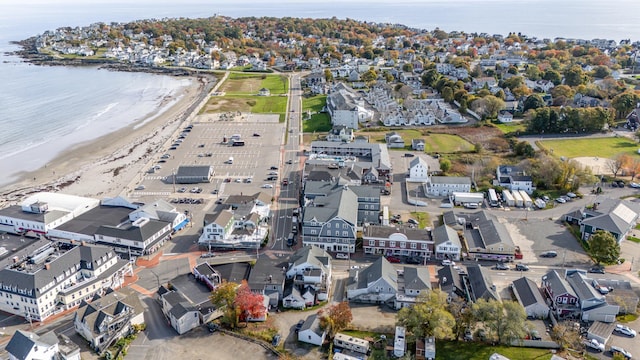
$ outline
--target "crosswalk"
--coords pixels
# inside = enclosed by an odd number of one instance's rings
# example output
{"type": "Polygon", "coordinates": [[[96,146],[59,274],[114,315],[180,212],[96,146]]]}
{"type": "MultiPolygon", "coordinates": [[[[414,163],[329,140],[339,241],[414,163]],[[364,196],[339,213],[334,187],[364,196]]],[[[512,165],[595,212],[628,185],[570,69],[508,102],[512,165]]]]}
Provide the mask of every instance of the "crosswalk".
{"type": "Polygon", "coordinates": [[[171,195],[171,192],[146,192],[136,191],[134,192],[133,192],[132,196],[167,196],[171,195]]]}

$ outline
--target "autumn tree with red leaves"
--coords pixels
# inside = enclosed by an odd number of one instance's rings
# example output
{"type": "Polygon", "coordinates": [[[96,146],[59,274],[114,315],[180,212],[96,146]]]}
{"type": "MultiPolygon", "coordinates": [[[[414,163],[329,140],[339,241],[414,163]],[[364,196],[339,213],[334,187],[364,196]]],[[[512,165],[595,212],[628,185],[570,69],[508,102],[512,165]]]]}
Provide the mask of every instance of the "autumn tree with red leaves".
{"type": "Polygon", "coordinates": [[[235,305],[240,311],[240,320],[244,321],[248,321],[249,318],[262,318],[267,310],[264,304],[263,296],[259,294],[251,292],[247,282],[243,281],[239,288],[237,289],[235,299],[235,305]]]}
{"type": "Polygon", "coordinates": [[[320,327],[326,330],[330,338],[334,338],[335,334],[347,328],[353,318],[351,310],[347,302],[342,302],[330,306],[325,309],[321,309],[318,313],[320,320],[320,327]]]}

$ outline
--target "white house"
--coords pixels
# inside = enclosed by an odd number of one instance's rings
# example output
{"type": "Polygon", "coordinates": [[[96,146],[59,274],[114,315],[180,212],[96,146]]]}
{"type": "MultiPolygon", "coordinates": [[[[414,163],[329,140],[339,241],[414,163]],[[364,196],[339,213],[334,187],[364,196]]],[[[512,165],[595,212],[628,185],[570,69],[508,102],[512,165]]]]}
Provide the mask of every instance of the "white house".
{"type": "Polygon", "coordinates": [[[161,296],[161,303],[163,312],[169,321],[170,325],[175,329],[177,333],[181,335],[200,325],[199,311],[193,307],[191,303],[179,293],[175,291],[169,291],[161,296]]]}
{"type": "Polygon", "coordinates": [[[510,112],[506,111],[500,111],[497,119],[502,123],[511,123],[513,120],[513,116],[510,112]]]}
{"type": "Polygon", "coordinates": [[[412,180],[424,180],[424,181],[428,180],[429,175],[428,171],[429,171],[427,162],[420,156],[416,156],[410,163],[409,168],[409,179],[412,180]]]}
{"type": "Polygon", "coordinates": [[[317,314],[315,314],[308,317],[301,328],[298,333],[298,341],[308,343],[314,345],[321,346],[324,342],[326,335],[326,331],[320,328],[320,320],[317,314]]]}
{"type": "Polygon", "coordinates": [[[349,282],[347,286],[347,298],[349,301],[380,304],[393,300],[395,298],[398,288],[398,278],[396,270],[390,262],[384,257],[381,257],[365,269],[356,269],[349,277],[349,282]]]}
{"type": "Polygon", "coordinates": [[[549,307],[546,303],[542,294],[536,283],[528,278],[522,277],[512,282],[512,290],[517,300],[524,308],[528,317],[539,319],[544,319],[548,318],[550,311],[549,307]]]}
{"type": "Polygon", "coordinates": [[[21,330],[17,330],[12,337],[5,349],[8,354],[8,360],[34,360],[49,359],[72,360],[81,360],[79,347],[64,335],[56,335],[53,330],[41,335],[30,332],[21,330]]]}
{"type": "Polygon", "coordinates": [[[431,285],[429,269],[426,267],[405,267],[401,270],[398,270],[398,285],[397,283],[398,290],[394,302],[394,308],[398,310],[404,307],[414,305],[417,301],[418,296],[431,290],[431,285]]]}
{"type": "Polygon", "coordinates": [[[434,196],[448,196],[455,192],[471,192],[471,179],[468,177],[444,176],[430,176],[427,182],[424,186],[425,193],[434,196]]]}
{"type": "Polygon", "coordinates": [[[433,229],[432,235],[435,245],[434,244],[436,259],[448,259],[456,261],[460,260],[461,244],[457,231],[445,224],[433,229]]]}

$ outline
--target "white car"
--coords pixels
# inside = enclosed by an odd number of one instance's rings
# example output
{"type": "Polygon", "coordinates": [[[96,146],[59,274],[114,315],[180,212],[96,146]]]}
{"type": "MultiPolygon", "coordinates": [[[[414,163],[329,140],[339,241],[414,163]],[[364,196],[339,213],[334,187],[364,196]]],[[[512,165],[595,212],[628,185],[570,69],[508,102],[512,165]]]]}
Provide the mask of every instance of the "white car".
{"type": "Polygon", "coordinates": [[[568,192],[566,195],[567,197],[572,198],[572,199],[577,197],[577,195],[576,194],[572,192],[568,192]]]}
{"type": "Polygon", "coordinates": [[[605,345],[601,343],[599,343],[596,339],[592,339],[588,341],[586,341],[584,342],[584,346],[587,348],[591,349],[598,352],[604,352],[605,348],[605,345]]]}
{"type": "Polygon", "coordinates": [[[336,259],[349,259],[349,255],[345,253],[337,253],[336,255],[336,259]]]}
{"type": "Polygon", "coordinates": [[[618,354],[622,355],[625,359],[632,359],[632,354],[624,349],[620,347],[616,346],[611,346],[610,349],[612,355],[618,354]]]}
{"type": "Polygon", "coordinates": [[[145,189],[145,185],[137,185],[139,186],[135,187],[135,190],[143,190],[145,189]]]}
{"type": "Polygon", "coordinates": [[[629,185],[630,187],[635,188],[640,188],[640,184],[639,183],[631,182],[629,185]]]}
{"type": "Polygon", "coordinates": [[[637,334],[636,330],[632,329],[627,326],[619,324],[617,324],[614,330],[615,331],[624,335],[631,337],[635,337],[637,334]]]}
{"type": "Polygon", "coordinates": [[[566,200],[563,198],[558,198],[557,197],[556,202],[561,203],[566,203],[566,200]]]}
{"type": "Polygon", "coordinates": [[[260,187],[265,188],[273,188],[273,185],[271,184],[264,184],[260,187]]]}
{"type": "Polygon", "coordinates": [[[452,260],[444,259],[446,260],[442,260],[442,266],[447,266],[451,265],[454,266],[456,265],[455,262],[451,261],[452,260]]]}

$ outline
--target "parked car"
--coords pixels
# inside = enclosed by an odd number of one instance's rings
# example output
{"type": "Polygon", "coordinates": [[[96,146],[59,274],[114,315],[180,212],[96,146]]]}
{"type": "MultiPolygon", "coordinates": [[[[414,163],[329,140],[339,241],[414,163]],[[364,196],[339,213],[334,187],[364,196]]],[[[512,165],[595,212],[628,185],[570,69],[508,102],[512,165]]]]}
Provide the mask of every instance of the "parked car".
{"type": "Polygon", "coordinates": [[[605,286],[601,286],[598,282],[598,281],[594,279],[592,282],[592,286],[599,292],[604,295],[608,294],[610,291],[610,289],[605,286]]]}
{"type": "Polygon", "coordinates": [[[622,355],[625,359],[632,359],[632,354],[623,348],[616,346],[611,346],[610,348],[610,352],[614,355],[618,354],[622,355]]]}
{"type": "Polygon", "coordinates": [[[176,191],[180,192],[178,193],[183,193],[187,191],[186,187],[182,187],[176,191]]]}
{"type": "Polygon", "coordinates": [[[214,195],[219,193],[218,189],[215,189],[211,191],[212,195],[213,193],[214,195]]]}
{"type": "Polygon", "coordinates": [[[276,166],[272,166],[268,169],[271,170],[278,170],[278,167],[276,166]]]}
{"type": "Polygon", "coordinates": [[[412,218],[409,218],[407,221],[407,223],[417,225],[419,224],[418,221],[412,218]]]}
{"type": "Polygon", "coordinates": [[[586,347],[584,348],[590,349],[597,352],[604,352],[605,348],[605,345],[599,342],[595,339],[590,339],[592,340],[586,341],[582,344],[586,347]]]}
{"type": "Polygon", "coordinates": [[[600,266],[593,266],[595,267],[591,267],[588,271],[590,273],[594,273],[605,274],[605,270],[604,267],[600,266]]]}
{"type": "Polygon", "coordinates": [[[286,164],[292,164],[293,162],[293,160],[289,159],[291,160],[287,160],[286,164]]]}
{"type": "Polygon", "coordinates": [[[415,155],[411,153],[405,153],[404,156],[407,157],[414,157],[415,155]]]}
{"type": "Polygon", "coordinates": [[[214,253],[209,252],[207,253],[203,253],[201,256],[201,258],[209,258],[214,257],[217,255],[214,253]]]}
{"type": "Polygon", "coordinates": [[[253,133],[253,136],[255,137],[259,137],[262,136],[258,133],[253,133]]]}
{"type": "Polygon", "coordinates": [[[631,337],[635,337],[637,334],[637,332],[633,329],[632,329],[627,326],[621,324],[617,324],[615,328],[614,327],[614,331],[627,336],[631,337]]]}
{"type": "Polygon", "coordinates": [[[298,333],[301,329],[305,322],[304,320],[298,320],[300,321],[296,324],[295,328],[295,332],[298,333]]]}
{"type": "Polygon", "coordinates": [[[467,341],[473,341],[473,336],[471,330],[467,328],[465,331],[464,336],[464,340],[467,341]]]}
{"type": "Polygon", "coordinates": [[[143,190],[145,189],[145,185],[137,185],[139,186],[135,187],[135,190],[143,190]]]}
{"type": "Polygon", "coordinates": [[[456,265],[455,262],[447,259],[443,259],[441,264],[443,265],[441,266],[447,266],[451,265],[454,266],[456,265]]]}
{"type": "Polygon", "coordinates": [[[566,200],[564,198],[560,197],[561,198],[558,198],[557,197],[556,202],[561,203],[566,203],[566,200]]]}
{"type": "Polygon", "coordinates": [[[546,202],[548,202],[550,200],[549,196],[545,195],[541,198],[546,202]]]}
{"type": "Polygon", "coordinates": [[[555,251],[547,251],[540,254],[540,257],[547,258],[553,258],[557,257],[557,252],[555,251]]]}
{"type": "Polygon", "coordinates": [[[387,256],[386,259],[391,263],[401,263],[401,259],[397,257],[393,256],[387,256]]]}
{"type": "Polygon", "coordinates": [[[565,195],[568,197],[572,199],[577,197],[577,195],[576,194],[572,192],[569,192],[565,195]]]}
{"type": "Polygon", "coordinates": [[[207,323],[207,327],[209,332],[212,333],[218,330],[219,329],[218,325],[212,322],[208,322],[210,323],[207,323]]]}
{"type": "Polygon", "coordinates": [[[280,334],[275,334],[272,339],[272,345],[274,346],[278,346],[279,343],[281,338],[280,334]]]}
{"type": "Polygon", "coordinates": [[[423,263],[423,261],[421,257],[415,256],[409,256],[411,257],[407,257],[405,261],[408,264],[418,264],[418,265],[423,263]]]}
{"type": "Polygon", "coordinates": [[[265,188],[273,188],[273,185],[271,184],[264,184],[260,187],[265,188]]]}
{"type": "Polygon", "coordinates": [[[540,336],[538,331],[534,329],[535,330],[531,330],[530,335],[530,339],[538,341],[538,340],[542,340],[541,336],[540,336]]]}
{"type": "Polygon", "coordinates": [[[498,270],[510,270],[510,268],[508,264],[501,262],[500,262],[496,264],[495,268],[498,270]]]}
{"type": "Polygon", "coordinates": [[[529,267],[527,265],[523,264],[516,264],[515,269],[517,271],[528,271],[529,269],[529,267]]]}
{"type": "Polygon", "coordinates": [[[349,259],[349,255],[346,253],[337,253],[335,257],[337,258],[335,259],[349,259]]]}
{"type": "Polygon", "coordinates": [[[629,185],[630,187],[635,188],[640,188],[640,184],[639,183],[631,182],[629,185]]]}

